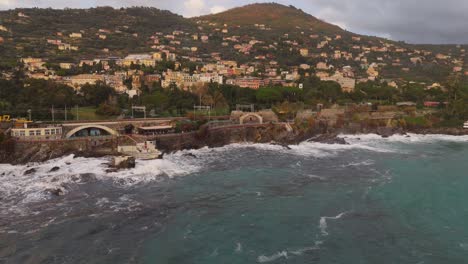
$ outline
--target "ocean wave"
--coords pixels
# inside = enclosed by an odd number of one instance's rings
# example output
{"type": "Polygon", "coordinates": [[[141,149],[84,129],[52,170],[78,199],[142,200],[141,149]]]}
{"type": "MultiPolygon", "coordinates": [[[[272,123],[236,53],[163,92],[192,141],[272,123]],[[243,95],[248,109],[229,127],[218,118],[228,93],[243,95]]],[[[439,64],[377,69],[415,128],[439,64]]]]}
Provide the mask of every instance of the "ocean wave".
{"type": "Polygon", "coordinates": [[[286,251],[281,251],[269,256],[262,255],[257,258],[257,261],[260,263],[265,263],[274,261],[280,258],[288,258],[288,252],[286,251]]]}
{"type": "Polygon", "coordinates": [[[181,159],[177,156],[169,155],[164,160],[138,161],[136,169],[124,170],[113,173],[106,173],[111,157],[103,158],[76,158],[72,155],[61,158],[52,160],[42,163],[33,163],[25,165],[18,165],[0,164],[0,194],[3,198],[0,207],[0,214],[29,214],[25,205],[51,199],[54,195],[65,195],[72,190],[78,185],[95,181],[110,181],[116,183],[116,186],[130,187],[139,184],[157,180],[162,176],[173,177],[181,176],[196,172],[200,166],[181,159]]]}
{"type": "Polygon", "coordinates": [[[334,217],[321,217],[319,223],[319,228],[323,236],[328,236],[329,234],[327,231],[328,225],[327,220],[336,220],[340,219],[348,213],[346,212],[344,212],[334,217]]]}
{"type": "Polygon", "coordinates": [[[409,133],[405,135],[398,134],[394,135],[387,138],[383,138],[382,136],[375,134],[361,134],[351,135],[343,134],[338,136],[345,139],[349,142],[354,143],[387,142],[412,143],[428,143],[436,141],[464,142],[468,142],[468,135],[458,136],[453,135],[433,134],[429,134],[425,135],[419,134],[409,133]]]}
{"type": "Polygon", "coordinates": [[[293,250],[286,250],[280,251],[271,255],[262,255],[257,257],[257,262],[262,263],[266,263],[275,261],[281,258],[283,258],[287,259],[291,257],[304,255],[302,254],[312,251],[318,250],[320,249],[319,245],[321,244],[321,241],[317,241],[314,246],[310,247],[306,247],[293,250]]]}

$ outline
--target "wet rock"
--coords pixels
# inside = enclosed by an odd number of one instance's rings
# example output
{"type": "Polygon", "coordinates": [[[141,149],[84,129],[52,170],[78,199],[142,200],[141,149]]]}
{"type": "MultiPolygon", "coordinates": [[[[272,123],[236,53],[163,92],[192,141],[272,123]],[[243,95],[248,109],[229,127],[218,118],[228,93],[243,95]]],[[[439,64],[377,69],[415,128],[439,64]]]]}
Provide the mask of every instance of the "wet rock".
{"type": "Polygon", "coordinates": [[[33,168],[26,170],[24,173],[24,175],[29,175],[37,172],[38,171],[34,168],[33,168]]]}
{"type": "Polygon", "coordinates": [[[381,136],[383,138],[389,138],[389,137],[394,135],[395,134],[392,128],[391,128],[381,127],[383,128],[378,128],[377,130],[377,134],[381,136]]]}
{"type": "Polygon", "coordinates": [[[197,159],[198,157],[195,155],[191,153],[187,153],[182,156],[187,157],[189,157],[197,159]]]}
{"type": "Polygon", "coordinates": [[[97,180],[96,175],[91,173],[83,173],[85,174],[80,174],[79,176],[81,180],[81,182],[92,182],[97,180]]]}
{"type": "Polygon", "coordinates": [[[110,165],[111,169],[118,169],[116,170],[124,169],[128,169],[135,168],[136,166],[136,161],[134,157],[128,156],[116,156],[118,157],[114,157],[112,162],[110,165]]]}
{"type": "Polygon", "coordinates": [[[344,139],[339,137],[335,134],[322,134],[324,135],[320,135],[308,140],[308,142],[316,142],[326,144],[331,144],[348,145],[349,143],[344,139]]]}
{"type": "Polygon", "coordinates": [[[75,182],[79,182],[84,183],[93,182],[97,180],[96,175],[91,173],[82,173],[84,174],[74,175],[71,179],[75,182]]]}
{"type": "Polygon", "coordinates": [[[53,168],[48,171],[50,172],[55,172],[61,169],[60,168],[60,167],[55,166],[54,168],[53,166],[53,168]]]}
{"type": "Polygon", "coordinates": [[[62,189],[58,188],[54,188],[52,189],[47,189],[46,192],[54,196],[60,196],[64,195],[64,193],[62,189]]]}
{"type": "Polygon", "coordinates": [[[279,146],[283,147],[284,149],[291,150],[291,146],[290,148],[287,144],[284,144],[276,142],[271,142],[270,145],[279,146]]]}

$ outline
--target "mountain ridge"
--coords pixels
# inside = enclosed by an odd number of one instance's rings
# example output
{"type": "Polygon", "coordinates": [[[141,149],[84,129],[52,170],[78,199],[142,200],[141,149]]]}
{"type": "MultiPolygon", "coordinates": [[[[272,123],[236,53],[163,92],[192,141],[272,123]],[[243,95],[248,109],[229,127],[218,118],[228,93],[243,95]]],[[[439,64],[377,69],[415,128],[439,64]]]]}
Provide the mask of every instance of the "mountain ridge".
{"type": "Polygon", "coordinates": [[[230,9],[220,13],[196,17],[192,20],[209,20],[221,23],[231,23],[241,25],[266,24],[276,28],[285,29],[285,30],[298,27],[303,28],[308,28],[320,32],[345,33],[346,31],[337,26],[322,20],[291,5],[287,6],[276,3],[256,3],[230,9]]]}

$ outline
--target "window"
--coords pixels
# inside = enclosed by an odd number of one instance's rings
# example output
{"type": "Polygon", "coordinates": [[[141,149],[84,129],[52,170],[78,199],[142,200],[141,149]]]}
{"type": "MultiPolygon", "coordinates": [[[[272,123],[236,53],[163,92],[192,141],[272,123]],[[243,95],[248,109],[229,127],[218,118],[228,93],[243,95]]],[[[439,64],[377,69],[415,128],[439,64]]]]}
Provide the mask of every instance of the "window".
{"type": "Polygon", "coordinates": [[[51,129],[51,134],[54,135],[55,135],[55,129],[51,129]]]}
{"type": "Polygon", "coordinates": [[[28,134],[30,135],[28,136],[34,136],[34,131],[32,130],[31,131],[30,130],[28,134]]]}
{"type": "Polygon", "coordinates": [[[48,129],[45,130],[45,135],[50,135],[50,130],[48,129]]]}
{"type": "Polygon", "coordinates": [[[35,136],[41,136],[42,132],[41,134],[41,130],[36,130],[35,134],[37,135],[35,136]]]}
{"type": "Polygon", "coordinates": [[[25,135],[25,131],[23,130],[22,129],[19,133],[19,135],[24,137],[25,135]]]}

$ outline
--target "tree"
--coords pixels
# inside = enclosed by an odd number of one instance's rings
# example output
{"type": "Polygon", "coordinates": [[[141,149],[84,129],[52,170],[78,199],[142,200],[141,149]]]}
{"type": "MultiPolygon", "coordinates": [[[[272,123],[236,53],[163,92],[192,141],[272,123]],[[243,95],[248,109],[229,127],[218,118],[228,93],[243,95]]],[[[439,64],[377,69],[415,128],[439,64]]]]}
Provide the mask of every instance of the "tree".
{"type": "Polygon", "coordinates": [[[257,90],[256,97],[256,98],[259,103],[271,105],[282,101],[283,100],[281,91],[278,89],[274,87],[264,87],[257,90]]]}
{"type": "Polygon", "coordinates": [[[110,96],[114,95],[114,91],[112,87],[108,86],[101,82],[98,82],[94,85],[86,84],[81,88],[81,92],[83,95],[84,99],[84,103],[89,105],[93,105],[97,107],[108,100],[110,96]]]}

